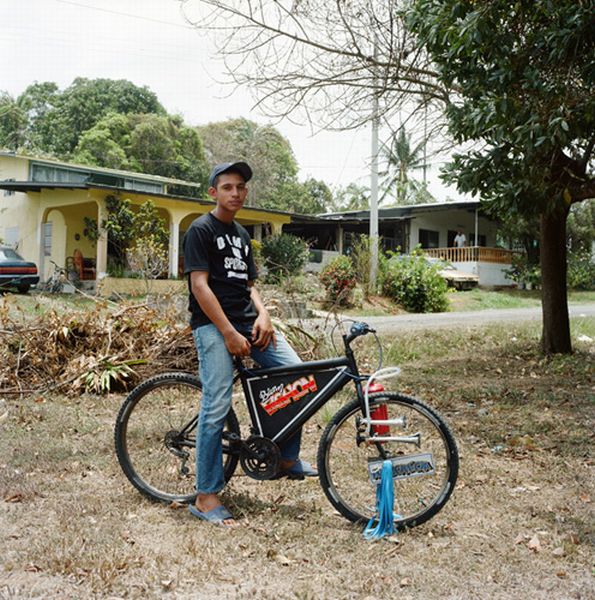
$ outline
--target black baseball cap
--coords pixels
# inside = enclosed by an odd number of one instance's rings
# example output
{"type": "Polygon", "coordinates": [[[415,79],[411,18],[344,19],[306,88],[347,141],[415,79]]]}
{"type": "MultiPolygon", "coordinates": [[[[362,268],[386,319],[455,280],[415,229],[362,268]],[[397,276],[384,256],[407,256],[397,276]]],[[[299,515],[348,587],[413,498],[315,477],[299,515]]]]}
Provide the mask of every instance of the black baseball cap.
{"type": "Polygon", "coordinates": [[[211,172],[209,179],[209,187],[213,187],[216,178],[220,175],[227,172],[236,172],[241,175],[245,182],[248,182],[252,177],[253,173],[251,167],[245,162],[227,162],[216,165],[211,172]]]}

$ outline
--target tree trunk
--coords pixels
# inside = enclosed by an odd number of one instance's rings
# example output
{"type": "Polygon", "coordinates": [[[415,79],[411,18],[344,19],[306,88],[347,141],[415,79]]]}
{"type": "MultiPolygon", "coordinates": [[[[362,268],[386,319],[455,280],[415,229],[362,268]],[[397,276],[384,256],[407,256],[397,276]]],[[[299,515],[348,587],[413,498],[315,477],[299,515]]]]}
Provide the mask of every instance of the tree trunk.
{"type": "Polygon", "coordinates": [[[567,210],[562,209],[543,214],[540,219],[540,260],[542,279],[542,303],[543,327],[541,343],[543,352],[547,355],[558,353],[572,353],[567,297],[566,227],[567,210]]]}

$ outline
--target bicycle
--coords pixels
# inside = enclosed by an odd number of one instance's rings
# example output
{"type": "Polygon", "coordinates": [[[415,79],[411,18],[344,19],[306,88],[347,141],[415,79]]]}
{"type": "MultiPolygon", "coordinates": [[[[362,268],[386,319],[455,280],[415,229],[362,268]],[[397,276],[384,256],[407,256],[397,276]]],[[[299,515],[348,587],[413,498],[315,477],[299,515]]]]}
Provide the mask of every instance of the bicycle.
{"type": "Polygon", "coordinates": [[[63,268],[54,261],[50,259],[50,262],[54,265],[54,269],[47,281],[42,284],[39,288],[41,291],[45,291],[51,293],[61,293],[64,289],[64,284],[69,283],[75,287],[78,287],[79,282],[77,274],[70,269],[63,268]]]}
{"type": "MultiPolygon", "coordinates": [[[[395,485],[395,526],[400,529],[421,524],[441,510],[453,492],[458,472],[458,452],[454,437],[449,427],[437,411],[418,399],[402,394],[379,389],[370,376],[360,374],[351,344],[358,337],[373,333],[380,347],[376,332],[364,323],[354,323],[348,333],[343,334],[344,356],[283,367],[251,369],[236,358],[237,378],[241,383],[250,418],[250,435],[242,440],[238,419],[232,406],[227,416],[223,436],[223,456],[225,479],[229,482],[239,462],[247,475],[259,481],[274,478],[278,471],[280,458],[278,445],[298,430],[340,390],[352,381],[357,396],[338,410],[326,425],[319,442],[317,461],[320,483],[328,501],[351,522],[368,522],[375,514],[376,488],[384,460],[391,460],[395,485]]],[[[135,488],[153,501],[191,503],[197,494],[194,490],[195,471],[194,460],[197,411],[201,390],[200,379],[191,373],[173,372],[154,376],[137,386],[124,400],[116,419],[115,444],[118,460],[126,476],[135,488]]],[[[385,369],[376,372],[379,379],[385,369]]]]}

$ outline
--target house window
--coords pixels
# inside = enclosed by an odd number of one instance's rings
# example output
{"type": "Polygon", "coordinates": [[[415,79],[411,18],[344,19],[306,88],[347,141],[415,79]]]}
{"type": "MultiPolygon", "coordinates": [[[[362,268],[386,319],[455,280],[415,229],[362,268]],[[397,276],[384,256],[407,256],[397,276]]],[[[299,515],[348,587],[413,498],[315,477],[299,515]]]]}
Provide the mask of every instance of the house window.
{"type": "Polygon", "coordinates": [[[470,245],[473,246],[477,246],[486,247],[486,236],[481,234],[478,235],[478,239],[479,243],[475,245],[475,234],[471,233],[473,234],[469,234],[470,245]]]}
{"type": "Polygon", "coordinates": [[[439,232],[425,229],[419,229],[419,243],[423,249],[431,248],[439,248],[439,232]]]}
{"type": "Polygon", "coordinates": [[[84,183],[87,179],[90,173],[83,171],[49,165],[44,165],[32,163],[31,166],[31,180],[37,182],[73,183],[84,183]]]}
{"type": "Polygon", "coordinates": [[[153,183],[136,179],[124,178],[124,189],[131,190],[142,191],[152,193],[163,193],[163,186],[157,183],[153,183]]]}
{"type": "Polygon", "coordinates": [[[51,256],[52,238],[52,221],[44,223],[43,230],[43,250],[44,256],[51,256]]]}

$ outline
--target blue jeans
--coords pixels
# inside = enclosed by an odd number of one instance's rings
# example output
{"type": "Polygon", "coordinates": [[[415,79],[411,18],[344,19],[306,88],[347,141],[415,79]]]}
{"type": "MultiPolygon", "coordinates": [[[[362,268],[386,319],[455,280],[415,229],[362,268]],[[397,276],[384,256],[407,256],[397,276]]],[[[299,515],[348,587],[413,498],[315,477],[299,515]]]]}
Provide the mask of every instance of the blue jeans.
{"type": "MultiPolygon", "coordinates": [[[[223,337],[214,324],[207,324],[193,330],[193,335],[199,358],[199,374],[203,387],[202,398],[196,436],[196,463],[197,477],[196,488],[199,493],[218,493],[225,485],[223,468],[222,435],[226,417],[231,405],[234,369],[233,358],[227,350],[223,337]]],[[[296,364],[302,361],[280,333],[276,332],[276,349],[271,342],[264,351],[253,347],[251,357],[263,368],[296,364]]],[[[296,460],[300,454],[301,430],[280,446],[282,459],[296,460]]]]}

